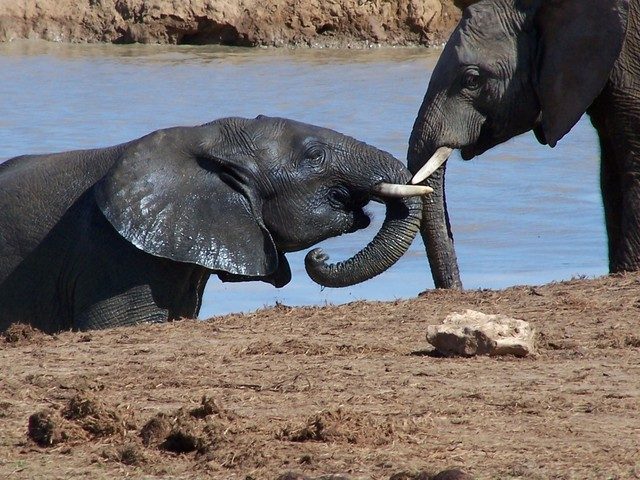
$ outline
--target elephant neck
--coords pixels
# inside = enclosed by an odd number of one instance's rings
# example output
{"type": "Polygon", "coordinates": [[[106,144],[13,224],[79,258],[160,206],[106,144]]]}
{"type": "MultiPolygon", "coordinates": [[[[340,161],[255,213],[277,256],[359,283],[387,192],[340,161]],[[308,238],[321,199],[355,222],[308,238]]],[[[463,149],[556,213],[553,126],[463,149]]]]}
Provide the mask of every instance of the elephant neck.
{"type": "Polygon", "coordinates": [[[620,53],[611,72],[607,86],[628,94],[635,87],[637,88],[640,76],[640,0],[630,0],[628,5],[625,36],[620,53]]]}
{"type": "Polygon", "coordinates": [[[620,54],[615,63],[605,87],[587,111],[595,128],[598,132],[602,146],[607,147],[607,151],[603,151],[603,160],[605,155],[615,155],[615,163],[623,170],[632,167],[632,163],[640,162],[640,138],[637,129],[640,124],[640,0],[630,0],[625,37],[620,54]]]}

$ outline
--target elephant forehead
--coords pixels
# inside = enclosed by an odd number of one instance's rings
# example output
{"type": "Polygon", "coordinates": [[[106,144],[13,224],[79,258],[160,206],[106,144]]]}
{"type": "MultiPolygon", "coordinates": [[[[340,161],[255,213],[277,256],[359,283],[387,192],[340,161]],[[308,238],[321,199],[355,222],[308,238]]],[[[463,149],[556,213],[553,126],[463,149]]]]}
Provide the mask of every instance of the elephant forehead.
{"type": "Polygon", "coordinates": [[[302,148],[317,144],[329,146],[337,146],[344,143],[345,137],[334,131],[326,128],[310,126],[307,128],[301,128],[293,130],[290,140],[290,148],[302,148]]]}
{"type": "Polygon", "coordinates": [[[495,18],[488,20],[484,14],[478,22],[474,22],[475,18],[470,18],[467,23],[461,24],[460,28],[452,38],[452,47],[459,64],[466,65],[477,65],[484,66],[491,71],[496,64],[512,61],[517,51],[515,44],[517,38],[509,32],[504,23],[495,18]]]}
{"type": "Polygon", "coordinates": [[[515,41],[516,33],[520,28],[524,17],[517,12],[500,1],[489,1],[474,5],[468,8],[460,24],[455,44],[459,46],[471,46],[475,47],[463,52],[467,55],[477,55],[484,52],[504,49],[506,45],[510,45],[515,41]]]}
{"type": "Polygon", "coordinates": [[[355,140],[335,130],[328,128],[296,121],[294,120],[286,120],[285,127],[283,135],[288,136],[296,145],[307,145],[314,142],[318,143],[323,143],[327,145],[338,145],[348,143],[349,140],[355,140]]]}

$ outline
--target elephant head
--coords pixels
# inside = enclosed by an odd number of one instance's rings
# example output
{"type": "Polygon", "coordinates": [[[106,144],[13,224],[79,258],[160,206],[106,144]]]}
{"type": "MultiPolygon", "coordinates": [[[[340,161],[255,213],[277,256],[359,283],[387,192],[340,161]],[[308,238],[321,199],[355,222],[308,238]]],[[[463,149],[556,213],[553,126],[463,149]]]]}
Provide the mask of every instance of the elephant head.
{"type": "Polygon", "coordinates": [[[290,281],[290,271],[284,253],[304,249],[325,239],[368,227],[369,219],[363,208],[371,199],[384,201],[387,206],[386,220],[377,236],[353,258],[335,265],[327,265],[325,253],[315,250],[309,254],[306,263],[309,275],[321,285],[344,286],[361,282],[389,268],[406,250],[419,229],[422,194],[430,190],[426,187],[406,185],[411,176],[400,162],[387,153],[331,130],[284,119],[260,116],[255,119],[227,118],[197,127],[179,127],[158,131],[128,145],[107,174],[94,188],[99,208],[121,236],[140,249],[152,255],[201,266],[216,273],[225,281],[262,280],[281,287],[290,281]]]}
{"type": "Polygon", "coordinates": [[[468,160],[517,135],[533,129],[538,140],[552,147],[571,129],[603,89],[621,49],[626,28],[627,0],[483,0],[477,1],[457,0],[457,5],[464,9],[463,17],[447,43],[434,70],[411,134],[408,153],[409,168],[415,175],[411,183],[423,183],[432,187],[435,193],[425,200],[422,231],[436,288],[462,288],[444,194],[445,162],[452,150],[459,149],[463,159],[468,160]]]}

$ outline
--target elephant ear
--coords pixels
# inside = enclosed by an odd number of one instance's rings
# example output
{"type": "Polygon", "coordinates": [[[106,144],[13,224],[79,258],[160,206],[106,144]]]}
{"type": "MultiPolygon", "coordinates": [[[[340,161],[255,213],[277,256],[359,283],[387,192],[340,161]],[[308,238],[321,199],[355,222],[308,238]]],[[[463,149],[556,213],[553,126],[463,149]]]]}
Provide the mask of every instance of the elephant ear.
{"type": "Polygon", "coordinates": [[[542,134],[537,137],[542,138],[552,147],[572,128],[603,89],[621,49],[626,29],[627,0],[552,0],[543,2],[536,17],[536,25],[540,34],[539,54],[538,94],[542,112],[542,134]]]}
{"type": "Polygon", "coordinates": [[[197,127],[179,127],[155,132],[131,144],[107,173],[94,187],[96,201],[101,211],[121,236],[140,249],[150,254],[180,262],[192,263],[214,270],[247,277],[267,277],[278,271],[279,256],[272,238],[262,221],[260,201],[252,186],[252,160],[239,158],[231,159],[222,146],[223,126],[213,123],[197,127]]]}

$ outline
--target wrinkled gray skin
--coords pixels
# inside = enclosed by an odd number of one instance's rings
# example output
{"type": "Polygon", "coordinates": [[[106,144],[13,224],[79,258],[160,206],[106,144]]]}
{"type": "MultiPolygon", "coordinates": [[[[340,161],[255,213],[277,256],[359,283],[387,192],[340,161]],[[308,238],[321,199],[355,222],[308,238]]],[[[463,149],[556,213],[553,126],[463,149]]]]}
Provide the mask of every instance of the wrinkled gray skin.
{"type": "MultiPolygon", "coordinates": [[[[372,197],[371,188],[382,182],[406,184],[411,174],[389,154],[331,130],[288,120],[261,116],[252,120],[231,117],[196,127],[178,127],[157,131],[137,140],[109,148],[17,157],[0,165],[0,332],[13,322],[25,322],[48,332],[66,329],[90,329],[197,316],[205,283],[212,272],[225,281],[262,280],[281,287],[290,281],[290,271],[284,253],[303,249],[325,239],[367,227],[370,221],[363,208],[372,197]]],[[[316,251],[306,260],[308,270],[316,281],[334,286],[352,285],[384,271],[404,253],[419,228],[421,199],[387,199],[387,216],[377,236],[353,259],[334,265],[325,264],[326,254],[316,251]]]]}
{"type": "MultiPolygon", "coordinates": [[[[517,135],[532,129],[540,143],[554,147],[586,111],[598,133],[601,147],[601,183],[609,245],[610,272],[638,270],[640,266],[640,40],[639,36],[640,8],[638,0],[484,0],[476,1],[458,0],[457,5],[473,4],[464,10],[462,19],[449,40],[436,66],[412,131],[408,155],[409,169],[415,173],[439,147],[446,146],[461,150],[462,157],[467,160],[517,135]]],[[[461,288],[461,284],[444,194],[445,165],[423,183],[434,187],[435,193],[426,198],[421,232],[426,245],[436,288],[461,288]]]]}

